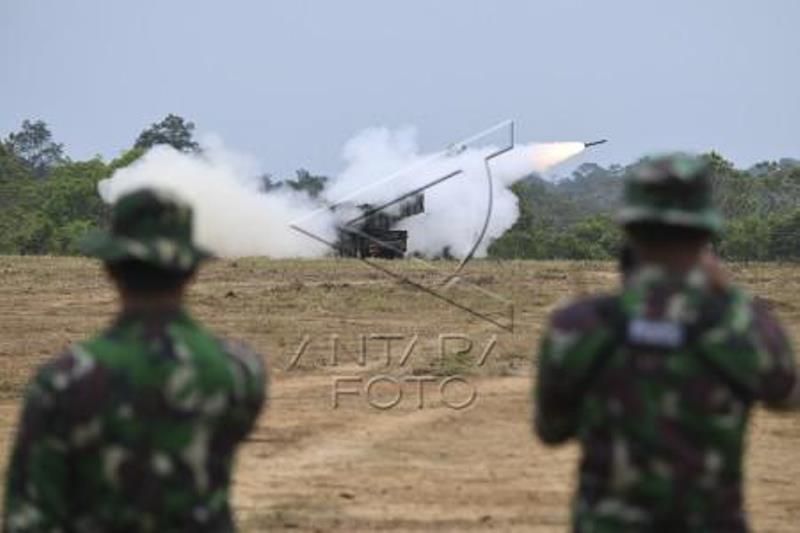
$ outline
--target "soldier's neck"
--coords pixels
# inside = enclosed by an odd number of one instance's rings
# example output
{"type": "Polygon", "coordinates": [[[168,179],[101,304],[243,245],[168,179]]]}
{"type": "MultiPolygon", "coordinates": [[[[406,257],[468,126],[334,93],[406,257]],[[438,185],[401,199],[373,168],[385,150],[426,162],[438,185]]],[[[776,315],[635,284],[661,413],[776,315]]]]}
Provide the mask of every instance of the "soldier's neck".
{"type": "Polygon", "coordinates": [[[670,273],[679,275],[687,273],[699,265],[705,245],[704,241],[678,241],[674,242],[651,243],[633,242],[634,254],[641,265],[655,265],[670,273]]]}
{"type": "Polygon", "coordinates": [[[655,265],[660,267],[670,273],[679,274],[684,274],[697,267],[700,263],[700,258],[698,254],[690,253],[676,253],[670,254],[656,251],[650,254],[641,254],[640,259],[641,263],[645,265],[655,265]]]}
{"type": "Polygon", "coordinates": [[[176,312],[182,309],[183,305],[183,291],[176,291],[153,293],[134,293],[125,291],[121,293],[121,310],[123,314],[149,314],[147,313],[159,314],[176,312]]]}

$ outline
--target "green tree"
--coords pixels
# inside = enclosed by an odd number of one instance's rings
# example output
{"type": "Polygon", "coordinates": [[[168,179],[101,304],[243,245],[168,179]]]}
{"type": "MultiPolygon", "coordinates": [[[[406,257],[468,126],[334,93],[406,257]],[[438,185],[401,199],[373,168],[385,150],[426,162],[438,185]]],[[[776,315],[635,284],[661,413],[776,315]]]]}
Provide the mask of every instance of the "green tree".
{"type": "Polygon", "coordinates": [[[0,143],[0,215],[20,202],[20,192],[21,188],[31,186],[32,175],[29,169],[2,143],[0,143]]]}
{"type": "Polygon", "coordinates": [[[758,216],[749,216],[731,220],[726,225],[724,233],[717,247],[720,254],[726,259],[739,261],[756,260],[767,260],[769,255],[770,225],[769,219],[758,216]]]}
{"type": "Polygon", "coordinates": [[[0,143],[0,182],[7,182],[12,183],[23,179],[27,179],[31,177],[30,169],[25,166],[20,158],[16,156],[12,150],[4,143],[0,143]]]}
{"type": "Polygon", "coordinates": [[[260,191],[265,192],[269,192],[279,188],[283,185],[280,181],[276,180],[272,174],[268,173],[263,173],[258,179],[260,191]]]}
{"type": "Polygon", "coordinates": [[[169,114],[161,122],[152,124],[150,127],[141,132],[136,141],[134,147],[145,150],[157,145],[165,144],[173,147],[177,150],[184,152],[197,152],[200,148],[198,143],[194,141],[193,134],[195,127],[194,123],[187,121],[183,118],[177,115],[169,114]]]}
{"type": "Polygon", "coordinates": [[[584,250],[584,259],[609,259],[616,255],[622,244],[622,234],[617,225],[608,215],[595,215],[577,223],[570,228],[568,234],[574,237],[579,244],[584,250]]]}
{"type": "Polygon", "coordinates": [[[53,178],[42,184],[39,192],[41,199],[41,211],[52,226],[50,248],[51,253],[66,254],[73,254],[77,252],[77,241],[88,229],[106,224],[110,211],[98,194],[97,185],[100,180],[109,176],[111,172],[108,166],[98,158],[89,161],[72,163],[59,167],[53,174],[53,178]]]}
{"type": "Polygon", "coordinates": [[[55,179],[51,180],[42,186],[40,193],[43,200],[42,206],[51,221],[60,225],[78,219],[86,219],[100,224],[108,211],[97,190],[97,183],[110,175],[109,168],[100,158],[87,161],[71,163],[58,168],[53,175],[55,179]]]}
{"type": "Polygon", "coordinates": [[[138,148],[134,147],[124,152],[117,158],[110,162],[108,166],[110,174],[118,169],[126,167],[130,165],[136,161],[146,153],[146,148],[138,148]]]}
{"type": "Polygon", "coordinates": [[[5,149],[16,157],[29,169],[33,176],[40,178],[45,177],[56,166],[63,163],[67,160],[63,152],[63,145],[53,141],[52,135],[46,123],[40,120],[34,121],[24,120],[19,131],[11,133],[4,141],[5,149]]]}
{"type": "Polygon", "coordinates": [[[328,179],[327,177],[319,175],[313,175],[308,171],[304,169],[300,169],[296,171],[296,176],[295,180],[287,180],[285,183],[294,190],[307,192],[312,198],[316,198],[323,190],[328,179]]]}
{"type": "Polygon", "coordinates": [[[715,151],[712,151],[702,156],[708,163],[710,165],[712,173],[717,176],[725,176],[737,173],[736,172],[733,163],[725,159],[722,155],[715,151]]]}
{"type": "Polygon", "coordinates": [[[796,260],[800,259],[800,209],[796,209],[790,212],[774,217],[769,228],[768,251],[768,258],[775,260],[796,260]]]}
{"type": "Polygon", "coordinates": [[[7,216],[0,216],[0,230],[2,230],[2,237],[0,237],[0,252],[7,254],[32,255],[41,255],[53,253],[52,244],[53,225],[41,211],[19,209],[15,209],[7,216]]]}

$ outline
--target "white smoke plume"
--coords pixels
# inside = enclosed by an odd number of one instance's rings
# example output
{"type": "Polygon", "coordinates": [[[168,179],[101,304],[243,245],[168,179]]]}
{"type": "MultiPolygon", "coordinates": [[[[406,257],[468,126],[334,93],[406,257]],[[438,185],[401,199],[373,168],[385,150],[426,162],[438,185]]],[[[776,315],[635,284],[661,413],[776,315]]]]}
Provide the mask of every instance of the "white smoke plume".
{"type": "MultiPolygon", "coordinates": [[[[409,231],[408,250],[427,256],[437,256],[446,249],[454,257],[463,257],[468,254],[479,237],[489,210],[489,184],[484,159],[495,151],[495,147],[468,148],[437,158],[419,152],[414,129],[392,130],[377,128],[366,130],[349,141],[344,148],[345,169],[326,190],[326,198],[334,204],[345,198],[349,204],[381,204],[398,198],[456,170],[463,170],[460,174],[425,190],[425,212],[400,221],[396,228],[409,231]]],[[[516,181],[534,172],[540,173],[584,150],[584,144],[579,142],[559,142],[522,145],[492,160],[490,164],[492,175],[492,203],[487,231],[476,252],[477,257],[485,256],[489,244],[511,227],[518,216],[517,198],[509,188],[516,181]]]]}
{"type": "MultiPolygon", "coordinates": [[[[291,228],[295,222],[306,231],[329,242],[336,241],[337,226],[359,212],[353,207],[366,202],[374,205],[389,202],[450,172],[461,169],[459,175],[425,190],[425,212],[400,221],[397,228],[409,230],[409,251],[432,257],[447,249],[453,256],[462,257],[471,250],[485,222],[489,198],[484,158],[494,150],[490,147],[466,148],[455,153],[433,158],[419,151],[414,129],[391,130],[380,128],[366,130],[349,141],[344,148],[345,169],[333,178],[318,201],[284,186],[266,193],[259,189],[257,166],[254,161],[225,149],[219,141],[204,142],[202,154],[185,154],[166,146],[155,147],[137,161],[100,183],[99,192],[105,201],[112,202],[127,192],[144,187],[164,188],[193,205],[195,213],[195,239],[218,256],[315,257],[333,253],[330,247],[291,228]],[[339,205],[335,211],[328,210],[328,205],[339,205]]],[[[493,204],[487,233],[475,255],[483,257],[489,244],[512,226],[518,215],[517,199],[508,186],[532,172],[542,172],[584,150],[583,142],[522,145],[491,161],[493,204]]]]}
{"type": "MultiPolygon", "coordinates": [[[[325,244],[311,239],[290,228],[290,222],[317,208],[307,196],[284,187],[269,194],[260,193],[254,166],[250,160],[225,149],[218,142],[203,145],[203,155],[181,153],[168,146],[156,146],[131,165],[118,171],[110,178],[99,183],[100,196],[107,202],[113,202],[125,193],[147,186],[168,191],[190,204],[194,211],[194,237],[199,244],[221,257],[255,256],[286,257],[312,257],[324,255],[330,248],[325,244]]],[[[335,234],[335,224],[330,213],[321,212],[310,221],[310,230],[323,237],[333,239],[335,234]]]]}

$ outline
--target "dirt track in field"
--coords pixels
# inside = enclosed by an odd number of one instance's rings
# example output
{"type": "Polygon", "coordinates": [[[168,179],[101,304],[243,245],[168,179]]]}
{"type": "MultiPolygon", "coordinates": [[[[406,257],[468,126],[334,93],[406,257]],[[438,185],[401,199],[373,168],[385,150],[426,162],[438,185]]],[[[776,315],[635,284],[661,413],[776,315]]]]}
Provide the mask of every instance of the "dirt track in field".
{"type": "MultiPolygon", "coordinates": [[[[474,262],[460,284],[443,285],[450,263],[438,263],[430,267],[404,262],[389,266],[397,273],[481,313],[488,321],[447,304],[356,261],[242,261],[215,262],[202,273],[189,299],[192,312],[220,333],[245,339],[267,355],[273,372],[271,405],[238,458],[234,500],[240,524],[245,531],[565,531],[577,450],[571,446],[555,450],[542,448],[529,434],[530,359],[545,316],[561,299],[615,284],[612,264],[592,263],[474,262]],[[440,383],[454,372],[467,376],[468,384],[451,381],[440,394],[440,383]],[[407,381],[431,375],[435,382],[422,382],[423,406],[419,408],[419,382],[407,381]],[[506,324],[509,317],[513,306],[515,327],[511,333],[491,322],[506,324]],[[381,410],[370,405],[394,402],[399,391],[403,394],[395,408],[381,410]],[[474,402],[462,409],[447,407],[469,399],[474,391],[474,402]],[[335,378],[339,381],[338,408],[333,408],[335,378]],[[385,364],[387,341],[391,344],[389,365],[385,364]]],[[[68,343],[102,328],[114,309],[113,295],[96,266],[82,259],[0,258],[0,443],[4,455],[13,433],[21,386],[39,362],[68,343]]],[[[751,429],[748,465],[748,503],[755,531],[796,531],[800,515],[800,417],[757,412],[751,429]]],[[[787,324],[794,339],[800,340],[800,268],[753,265],[733,268],[735,277],[754,291],[767,297],[787,324]]]]}

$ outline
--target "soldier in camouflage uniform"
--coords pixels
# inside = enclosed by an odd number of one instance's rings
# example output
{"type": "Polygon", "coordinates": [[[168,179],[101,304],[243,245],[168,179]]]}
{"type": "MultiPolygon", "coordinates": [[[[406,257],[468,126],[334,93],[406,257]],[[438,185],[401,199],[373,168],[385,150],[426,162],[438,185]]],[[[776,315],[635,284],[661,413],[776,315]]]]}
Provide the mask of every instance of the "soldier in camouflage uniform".
{"type": "Polygon", "coordinates": [[[197,265],[207,254],[192,243],[192,215],[189,207],[163,193],[145,189],[123,196],[114,207],[111,232],[92,235],[85,242],[85,251],[103,260],[120,293],[123,308],[113,325],[95,338],[74,344],[39,370],[29,387],[8,472],[4,513],[4,532],[174,532],[232,531],[234,527],[228,500],[235,449],[252,429],[265,400],[266,381],[262,358],[241,346],[216,338],[182,309],[182,294],[197,265]]]}
{"type": "Polygon", "coordinates": [[[723,279],[704,255],[711,236],[720,230],[722,219],[712,205],[709,169],[701,159],[672,156],[647,160],[626,180],[624,206],[618,214],[636,258],[635,265],[617,294],[587,298],[555,312],[541,344],[535,390],[534,429],[542,441],[553,446],[575,438],[582,448],[578,488],[573,504],[573,530],[577,532],[747,532],[742,499],[742,467],[745,433],[751,408],[757,401],[772,409],[797,406],[799,397],[792,351],[784,331],[765,306],[723,279]]]}

